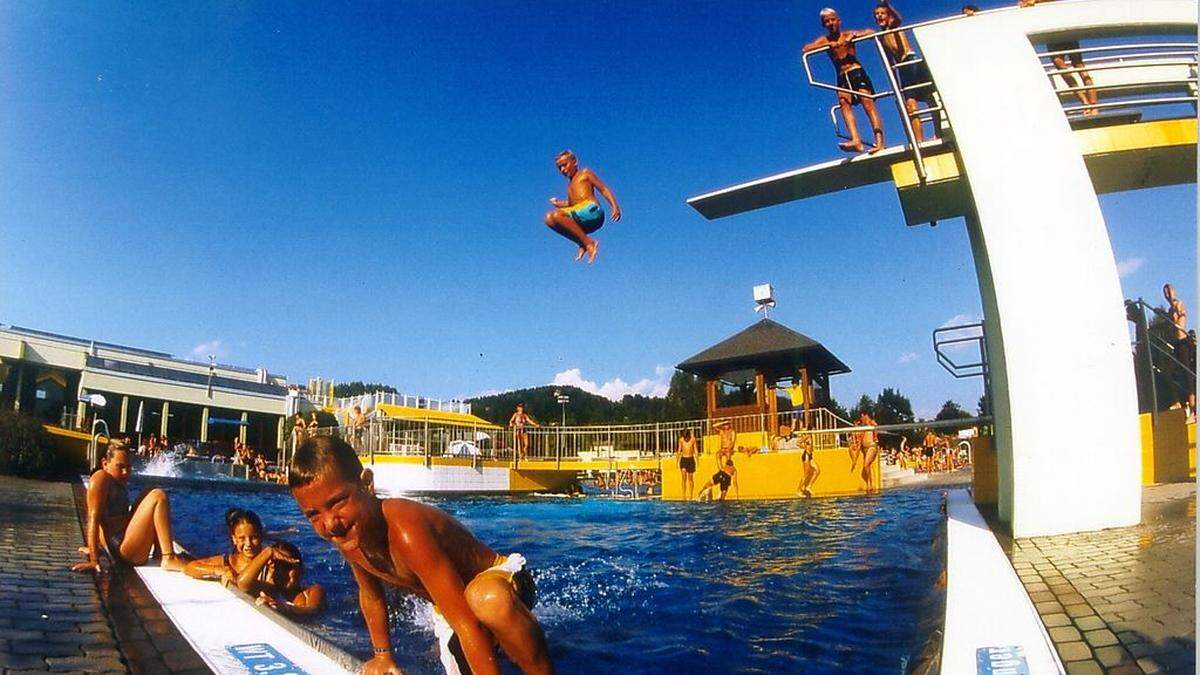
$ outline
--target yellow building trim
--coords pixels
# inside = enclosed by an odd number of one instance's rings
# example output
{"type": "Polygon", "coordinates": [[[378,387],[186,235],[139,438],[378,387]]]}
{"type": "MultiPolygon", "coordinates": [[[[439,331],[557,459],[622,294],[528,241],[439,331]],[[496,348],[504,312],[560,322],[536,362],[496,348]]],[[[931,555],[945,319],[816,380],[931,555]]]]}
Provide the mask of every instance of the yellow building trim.
{"type": "Polygon", "coordinates": [[[1194,465],[1194,440],[1189,445],[1189,431],[1194,432],[1194,425],[1186,424],[1186,413],[1181,408],[1159,412],[1156,416],[1146,413],[1138,416],[1141,435],[1142,485],[1187,481],[1194,465]]]}
{"type": "MultiPolygon", "coordinates": [[[[761,453],[749,456],[736,452],[733,459],[737,472],[738,490],[730,489],[726,499],[759,499],[796,498],[802,474],[801,452],[796,451],[761,453]]],[[[811,491],[815,497],[863,494],[866,486],[860,478],[861,458],[855,470],[851,473],[849,452],[844,448],[815,451],[814,460],[822,471],[811,491]]],[[[662,490],[663,500],[683,500],[681,474],[676,461],[663,462],[662,490]]],[[[715,455],[707,452],[698,458],[697,470],[693,477],[695,494],[699,492],[717,470],[715,455]]],[[[877,487],[880,483],[879,464],[877,460],[872,469],[873,482],[877,487]]]]}
{"type": "Polygon", "coordinates": [[[1144,149],[1197,144],[1197,122],[1195,118],[1189,119],[1169,119],[1076,130],[1075,135],[1085,156],[1144,149]]]}
{"type": "MultiPolygon", "coordinates": [[[[946,152],[923,158],[927,176],[929,182],[957,179],[963,174],[955,152],[946,152]]],[[[897,188],[915,187],[921,184],[914,161],[908,160],[891,165],[892,178],[897,188]]]]}

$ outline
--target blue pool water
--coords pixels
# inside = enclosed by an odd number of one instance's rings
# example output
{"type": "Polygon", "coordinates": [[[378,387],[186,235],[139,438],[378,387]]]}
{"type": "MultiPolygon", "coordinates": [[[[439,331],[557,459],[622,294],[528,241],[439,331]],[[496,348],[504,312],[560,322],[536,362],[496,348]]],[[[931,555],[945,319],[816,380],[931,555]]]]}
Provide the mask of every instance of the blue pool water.
{"type": "MultiPolygon", "coordinates": [[[[422,498],[452,513],[498,552],[523,552],[532,564],[540,598],[535,611],[546,630],[556,664],[563,673],[660,672],[847,672],[902,673],[940,624],[945,597],[935,583],[943,565],[941,549],[934,541],[942,528],[939,490],[892,491],[876,497],[718,504],[552,498],[422,498]]],[[[229,547],[220,515],[234,505],[259,511],[271,537],[286,538],[300,547],[307,563],[306,578],[326,586],[331,608],[311,627],[355,655],[366,659],[371,655],[348,568],[333,547],[317,538],[287,493],[235,493],[216,487],[170,488],[177,538],[198,556],[224,552],[229,547]]],[[[401,666],[413,673],[440,673],[427,604],[397,596],[393,604],[393,643],[401,666]]]]}

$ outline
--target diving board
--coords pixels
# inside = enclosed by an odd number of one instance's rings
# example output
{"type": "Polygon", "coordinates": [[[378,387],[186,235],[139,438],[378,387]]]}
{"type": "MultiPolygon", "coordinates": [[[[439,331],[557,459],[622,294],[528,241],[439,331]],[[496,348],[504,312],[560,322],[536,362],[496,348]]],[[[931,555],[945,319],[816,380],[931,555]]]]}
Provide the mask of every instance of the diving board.
{"type": "MultiPolygon", "coordinates": [[[[893,146],[872,155],[866,154],[830,161],[732,186],[690,198],[686,202],[708,219],[715,219],[792,201],[891,180],[891,165],[911,159],[912,155],[907,146],[893,146]]],[[[942,150],[947,143],[939,139],[921,144],[922,152],[933,153],[942,150]]]]}
{"type": "Polygon", "coordinates": [[[138,574],[168,616],[198,655],[213,672],[222,675],[244,675],[261,672],[324,674],[329,673],[358,673],[362,671],[362,663],[282,617],[268,614],[271,610],[258,608],[242,596],[216,582],[196,580],[178,572],[168,572],[154,566],[136,567],[138,574]]]}

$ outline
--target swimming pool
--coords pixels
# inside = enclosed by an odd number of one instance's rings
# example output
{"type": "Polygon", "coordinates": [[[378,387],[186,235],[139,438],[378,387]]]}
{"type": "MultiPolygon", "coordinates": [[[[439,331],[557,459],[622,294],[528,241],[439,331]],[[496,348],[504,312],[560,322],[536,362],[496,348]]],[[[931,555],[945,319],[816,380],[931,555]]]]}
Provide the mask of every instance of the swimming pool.
{"type": "MultiPolygon", "coordinates": [[[[597,499],[480,497],[423,499],[452,513],[499,552],[521,551],[532,563],[540,597],[535,611],[544,625],[559,672],[577,673],[714,671],[719,672],[903,672],[942,621],[944,597],[936,582],[945,561],[934,540],[943,527],[940,490],[902,490],[865,498],[705,504],[597,499]]],[[[259,511],[271,536],[289,539],[303,550],[307,579],[326,585],[331,607],[311,628],[360,658],[369,658],[370,650],[349,571],[333,547],[317,538],[287,493],[230,493],[217,486],[170,488],[177,538],[199,556],[224,551],[228,545],[221,518],[224,508],[235,505],[259,511]]],[[[405,598],[392,603],[393,640],[399,665],[414,672],[440,673],[427,604],[405,598]]]]}

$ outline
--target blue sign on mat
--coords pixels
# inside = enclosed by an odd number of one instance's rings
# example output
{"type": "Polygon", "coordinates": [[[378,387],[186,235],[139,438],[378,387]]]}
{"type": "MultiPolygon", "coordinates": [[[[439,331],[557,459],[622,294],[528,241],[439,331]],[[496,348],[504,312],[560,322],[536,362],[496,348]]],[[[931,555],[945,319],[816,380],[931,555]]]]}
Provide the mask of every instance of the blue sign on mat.
{"type": "Polygon", "coordinates": [[[271,646],[264,643],[253,643],[255,644],[231,645],[227,646],[227,650],[236,658],[252,673],[259,673],[275,675],[308,675],[305,671],[294,665],[271,646]]]}
{"type": "Polygon", "coordinates": [[[1001,646],[997,647],[977,648],[977,675],[1030,675],[1030,671],[1021,646],[1001,646]]]}

